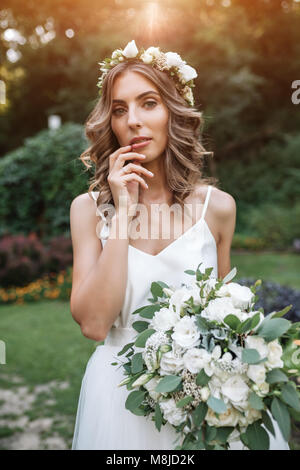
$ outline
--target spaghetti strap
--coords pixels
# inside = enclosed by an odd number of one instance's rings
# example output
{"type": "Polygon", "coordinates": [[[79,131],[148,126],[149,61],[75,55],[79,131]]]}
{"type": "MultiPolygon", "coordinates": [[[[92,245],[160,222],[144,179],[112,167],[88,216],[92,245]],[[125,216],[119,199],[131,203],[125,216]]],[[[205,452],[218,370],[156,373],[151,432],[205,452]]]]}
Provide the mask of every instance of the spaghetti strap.
{"type": "Polygon", "coordinates": [[[97,198],[94,192],[95,191],[91,191],[92,196],[95,201],[96,202],[97,202],[97,198]]]}
{"type": "Polygon", "coordinates": [[[208,188],[205,201],[203,210],[202,214],[201,219],[204,219],[206,212],[210,196],[211,190],[212,190],[212,186],[209,185],[208,188]]]}
{"type": "Polygon", "coordinates": [[[101,239],[103,246],[109,235],[109,231],[110,233],[108,218],[104,215],[102,211],[97,205],[97,198],[94,192],[92,190],[91,192],[92,196],[95,202],[96,208],[96,216],[100,217],[102,221],[102,225],[100,222],[97,225],[96,230],[97,236],[101,239]]]}

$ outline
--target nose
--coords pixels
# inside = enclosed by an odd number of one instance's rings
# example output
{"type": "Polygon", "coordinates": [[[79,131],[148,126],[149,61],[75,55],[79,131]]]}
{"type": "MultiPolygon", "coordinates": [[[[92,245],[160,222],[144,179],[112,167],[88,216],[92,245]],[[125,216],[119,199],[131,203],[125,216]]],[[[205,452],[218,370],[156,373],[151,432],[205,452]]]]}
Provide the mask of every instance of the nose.
{"type": "Polygon", "coordinates": [[[128,126],[131,127],[135,128],[136,127],[141,127],[142,124],[140,120],[139,114],[137,109],[134,105],[128,108],[128,126]]]}

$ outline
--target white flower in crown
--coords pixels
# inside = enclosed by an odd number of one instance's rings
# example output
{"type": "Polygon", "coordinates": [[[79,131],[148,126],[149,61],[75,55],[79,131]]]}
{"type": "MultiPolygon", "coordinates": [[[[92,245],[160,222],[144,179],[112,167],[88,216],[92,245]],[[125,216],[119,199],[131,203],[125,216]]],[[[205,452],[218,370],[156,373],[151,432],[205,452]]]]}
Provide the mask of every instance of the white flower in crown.
{"type": "Polygon", "coordinates": [[[136,44],[135,45],[135,40],[133,40],[129,42],[123,50],[122,53],[126,58],[133,58],[137,56],[138,52],[138,50],[136,44]]]}
{"type": "Polygon", "coordinates": [[[195,69],[194,68],[190,66],[185,64],[179,68],[179,70],[178,74],[180,79],[183,80],[184,83],[186,83],[193,79],[197,77],[197,73],[195,69]]]}
{"type": "Polygon", "coordinates": [[[165,55],[168,67],[181,67],[186,64],[186,62],[182,60],[179,54],[172,52],[166,52],[165,55]]]}

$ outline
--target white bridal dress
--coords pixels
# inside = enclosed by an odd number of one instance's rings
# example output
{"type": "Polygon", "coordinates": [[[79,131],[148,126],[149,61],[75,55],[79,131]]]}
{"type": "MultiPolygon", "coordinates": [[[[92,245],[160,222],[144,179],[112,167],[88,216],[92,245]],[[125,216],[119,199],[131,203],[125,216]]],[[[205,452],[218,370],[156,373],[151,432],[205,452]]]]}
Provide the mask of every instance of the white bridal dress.
{"type": "MultiPolygon", "coordinates": [[[[213,187],[209,185],[201,217],[197,222],[184,233],[155,256],[146,253],[130,245],[128,249],[128,279],[123,307],[120,313],[105,340],[105,344],[98,346],[88,361],[82,382],[77,412],[72,448],[78,450],[145,450],[173,450],[179,443],[178,439],[179,435],[168,422],[159,432],[150,416],[146,417],[134,415],[125,408],[125,402],[129,392],[125,386],[118,387],[119,383],[124,379],[123,368],[119,363],[116,367],[110,364],[117,359],[124,361],[124,356],[117,356],[118,352],[138,334],[131,326],[133,322],[137,320],[136,315],[132,316],[131,313],[140,307],[149,304],[148,298],[152,297],[149,290],[152,281],[163,281],[175,287],[180,287],[181,283],[191,281],[191,276],[183,272],[188,269],[195,270],[202,261],[201,271],[208,267],[213,267],[212,276],[217,277],[217,251],[215,239],[210,230],[205,218],[211,191],[213,187]]],[[[276,422],[273,422],[276,432],[276,439],[270,433],[270,449],[289,450],[288,444],[284,441],[276,422]]],[[[243,449],[243,444],[239,441],[230,445],[232,449],[243,449]]],[[[103,246],[107,240],[101,239],[103,246]]],[[[97,196],[93,193],[95,201],[97,196]]]]}

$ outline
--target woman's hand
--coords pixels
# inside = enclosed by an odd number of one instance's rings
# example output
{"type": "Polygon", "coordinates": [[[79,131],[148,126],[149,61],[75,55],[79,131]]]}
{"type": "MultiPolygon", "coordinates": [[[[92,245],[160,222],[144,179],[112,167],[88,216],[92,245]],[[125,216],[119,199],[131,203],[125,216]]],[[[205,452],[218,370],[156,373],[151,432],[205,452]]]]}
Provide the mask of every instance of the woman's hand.
{"type": "Polygon", "coordinates": [[[120,210],[121,196],[122,198],[122,203],[126,203],[127,216],[129,213],[129,208],[131,208],[130,212],[130,216],[134,216],[134,209],[138,202],[139,194],[139,183],[148,190],[148,185],[140,175],[154,177],[153,173],[142,166],[141,163],[145,158],[145,156],[136,152],[132,152],[132,144],[124,147],[121,147],[109,156],[109,174],[107,179],[111,190],[116,211],[120,210]],[[125,163],[133,159],[133,163],[125,163]]]}

